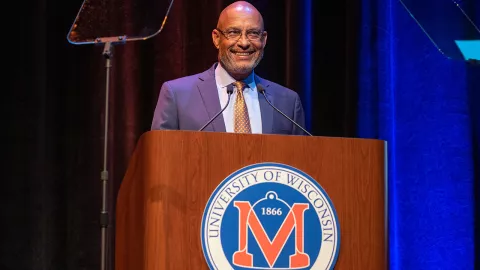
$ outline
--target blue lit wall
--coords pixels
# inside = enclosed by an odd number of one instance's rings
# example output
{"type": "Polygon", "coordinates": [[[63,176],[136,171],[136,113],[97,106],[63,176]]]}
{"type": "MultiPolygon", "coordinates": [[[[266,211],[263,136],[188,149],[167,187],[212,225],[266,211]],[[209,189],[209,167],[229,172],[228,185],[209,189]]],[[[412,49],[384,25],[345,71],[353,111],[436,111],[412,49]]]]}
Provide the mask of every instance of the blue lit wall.
{"type": "MultiPolygon", "coordinates": [[[[391,269],[474,269],[474,154],[474,133],[475,119],[469,98],[472,85],[480,79],[480,73],[461,61],[449,60],[441,55],[397,0],[363,0],[362,13],[360,58],[358,136],[368,138],[378,138],[388,141],[389,159],[389,181],[390,263],[391,269]]],[[[425,0],[435,6],[436,0],[425,0]]]]}

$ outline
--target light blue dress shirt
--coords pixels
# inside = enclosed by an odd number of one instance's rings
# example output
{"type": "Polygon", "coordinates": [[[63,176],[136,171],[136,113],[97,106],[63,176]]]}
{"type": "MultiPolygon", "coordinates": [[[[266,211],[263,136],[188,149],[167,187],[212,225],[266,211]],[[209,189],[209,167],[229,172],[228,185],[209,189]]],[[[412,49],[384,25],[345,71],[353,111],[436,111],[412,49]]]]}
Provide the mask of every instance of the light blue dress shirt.
{"type": "MultiPolygon", "coordinates": [[[[247,85],[244,90],[244,96],[250,120],[251,129],[252,133],[261,134],[262,132],[262,126],[260,106],[258,98],[258,94],[254,77],[254,71],[244,81],[247,85]]],[[[215,70],[215,77],[220,103],[222,108],[227,104],[228,96],[226,89],[226,87],[236,81],[233,77],[231,77],[225,69],[219,63],[215,70]]],[[[234,106],[236,98],[236,90],[234,87],[234,91],[231,96],[229,106],[223,111],[223,116],[226,128],[226,132],[234,132],[234,106]]]]}

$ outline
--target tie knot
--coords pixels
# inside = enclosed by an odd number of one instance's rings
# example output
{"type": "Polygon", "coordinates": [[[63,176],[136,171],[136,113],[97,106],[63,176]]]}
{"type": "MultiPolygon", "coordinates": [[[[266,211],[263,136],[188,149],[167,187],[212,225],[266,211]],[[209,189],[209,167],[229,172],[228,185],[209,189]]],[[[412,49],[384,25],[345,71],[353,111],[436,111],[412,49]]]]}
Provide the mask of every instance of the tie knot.
{"type": "Polygon", "coordinates": [[[243,81],[237,81],[233,83],[234,85],[237,89],[238,90],[242,92],[243,92],[244,89],[246,85],[243,81]]]}

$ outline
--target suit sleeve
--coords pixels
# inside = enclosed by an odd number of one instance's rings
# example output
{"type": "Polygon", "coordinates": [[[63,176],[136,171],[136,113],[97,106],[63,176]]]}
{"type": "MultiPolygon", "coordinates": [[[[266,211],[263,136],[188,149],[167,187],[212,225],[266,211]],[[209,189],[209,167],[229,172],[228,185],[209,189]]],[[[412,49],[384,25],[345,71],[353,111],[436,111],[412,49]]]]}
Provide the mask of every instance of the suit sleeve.
{"type": "Polygon", "coordinates": [[[179,125],[177,107],[175,95],[167,81],[162,85],[159,96],[155,110],[151,127],[151,130],[162,130],[166,129],[173,130],[179,130],[179,125]]]}
{"type": "MultiPolygon", "coordinates": [[[[293,120],[297,123],[302,127],[305,128],[305,116],[301,100],[298,94],[295,94],[295,105],[294,116],[293,120]]],[[[297,135],[307,135],[304,131],[294,125],[293,126],[293,130],[292,134],[297,135]]]]}

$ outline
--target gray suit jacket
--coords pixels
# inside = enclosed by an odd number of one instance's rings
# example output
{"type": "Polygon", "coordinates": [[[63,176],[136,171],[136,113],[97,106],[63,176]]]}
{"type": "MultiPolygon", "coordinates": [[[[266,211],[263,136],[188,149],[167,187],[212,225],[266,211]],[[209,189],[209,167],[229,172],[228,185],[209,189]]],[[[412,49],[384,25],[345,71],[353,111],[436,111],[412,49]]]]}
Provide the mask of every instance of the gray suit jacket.
{"type": "MultiPolygon", "coordinates": [[[[151,127],[152,130],[162,129],[179,130],[198,130],[217,114],[222,109],[220,103],[218,92],[215,80],[215,73],[216,63],[208,70],[202,73],[165,82],[161,88],[151,127]]],[[[259,77],[255,76],[255,82],[264,86],[266,95],[270,102],[286,115],[303,127],[305,123],[304,113],[300,98],[297,93],[289,89],[259,77]]],[[[259,93],[259,100],[262,122],[262,133],[267,134],[289,134],[304,135],[304,132],[275,110],[268,104],[263,95],[259,93]]],[[[204,131],[226,132],[224,120],[221,113],[204,131]]]]}

